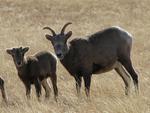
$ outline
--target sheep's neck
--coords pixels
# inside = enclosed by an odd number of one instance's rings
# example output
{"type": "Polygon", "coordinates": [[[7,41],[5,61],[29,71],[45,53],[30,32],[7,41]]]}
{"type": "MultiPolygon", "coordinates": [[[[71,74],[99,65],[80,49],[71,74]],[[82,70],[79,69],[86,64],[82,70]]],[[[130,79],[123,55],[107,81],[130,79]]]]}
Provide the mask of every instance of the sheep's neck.
{"type": "Polygon", "coordinates": [[[17,65],[16,68],[17,68],[19,77],[25,76],[24,75],[24,74],[26,70],[27,66],[27,62],[25,58],[21,67],[20,65],[19,68],[17,65]]]}
{"type": "Polygon", "coordinates": [[[68,48],[68,50],[63,59],[59,61],[63,64],[63,66],[70,72],[68,73],[73,74],[72,69],[73,64],[74,66],[73,62],[73,59],[71,58],[74,58],[74,54],[73,49],[71,51],[71,48],[68,48]]]}

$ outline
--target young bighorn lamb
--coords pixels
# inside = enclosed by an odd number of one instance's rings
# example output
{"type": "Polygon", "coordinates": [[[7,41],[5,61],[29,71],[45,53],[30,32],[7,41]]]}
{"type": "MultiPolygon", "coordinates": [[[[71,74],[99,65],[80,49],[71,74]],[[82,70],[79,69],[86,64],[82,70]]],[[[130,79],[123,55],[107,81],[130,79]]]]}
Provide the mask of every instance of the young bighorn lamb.
{"type": "Polygon", "coordinates": [[[2,96],[2,97],[7,104],[7,98],[5,88],[4,84],[4,80],[0,77],[0,88],[2,96]]]}
{"type": "Polygon", "coordinates": [[[65,67],[75,79],[76,81],[76,87],[78,95],[80,92],[81,82],[81,78],[83,77],[85,84],[85,90],[87,97],[89,96],[92,73],[93,74],[101,73],[106,72],[115,69],[117,73],[121,76],[125,84],[125,92],[126,96],[129,92],[130,82],[130,77],[128,73],[130,74],[133,80],[135,87],[136,91],[138,91],[138,76],[134,70],[132,64],[130,56],[131,49],[132,43],[132,37],[129,33],[122,29],[118,27],[111,27],[98,32],[93,34],[89,36],[88,35],[86,39],[74,39],[67,44],[67,40],[71,37],[72,33],[72,31],[70,31],[66,33],[64,33],[66,27],[72,23],[69,23],[65,24],[61,31],[61,33],[57,34],[49,27],[45,27],[42,29],[47,29],[51,31],[52,35],[45,34],[47,35],[45,35],[48,40],[50,40],[54,48],[55,52],[57,56],[65,67]]]}
{"type": "Polygon", "coordinates": [[[14,61],[14,63],[18,72],[18,75],[20,79],[21,79],[25,86],[26,90],[26,95],[29,100],[30,96],[31,84],[33,84],[35,85],[36,93],[38,98],[38,100],[41,94],[41,83],[45,91],[45,97],[49,97],[50,93],[50,88],[47,82],[47,78],[50,77],[52,82],[54,92],[55,100],[58,94],[57,83],[56,67],[56,63],[57,63],[56,59],[51,53],[44,51],[38,53],[33,56],[29,56],[26,58],[25,59],[24,54],[30,49],[27,47],[23,48],[22,47],[18,48],[7,49],[7,53],[11,55],[14,61]]]}

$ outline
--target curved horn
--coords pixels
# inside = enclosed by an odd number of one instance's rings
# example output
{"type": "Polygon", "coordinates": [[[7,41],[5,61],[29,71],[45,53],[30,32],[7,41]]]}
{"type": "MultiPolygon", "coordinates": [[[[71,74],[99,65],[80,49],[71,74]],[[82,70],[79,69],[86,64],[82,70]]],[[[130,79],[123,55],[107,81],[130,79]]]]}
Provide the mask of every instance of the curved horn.
{"type": "Polygon", "coordinates": [[[63,27],[61,31],[61,35],[62,33],[63,35],[66,28],[69,24],[73,24],[71,22],[67,22],[69,23],[66,23],[63,27]]]}
{"type": "Polygon", "coordinates": [[[42,29],[47,29],[51,31],[54,37],[56,35],[55,31],[49,27],[45,27],[42,29]]]}

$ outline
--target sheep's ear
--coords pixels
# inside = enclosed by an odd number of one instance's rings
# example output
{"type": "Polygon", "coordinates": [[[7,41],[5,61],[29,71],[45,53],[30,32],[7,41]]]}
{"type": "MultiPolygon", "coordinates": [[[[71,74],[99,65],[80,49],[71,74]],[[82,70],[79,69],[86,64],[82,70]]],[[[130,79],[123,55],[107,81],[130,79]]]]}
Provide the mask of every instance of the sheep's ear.
{"type": "Polygon", "coordinates": [[[26,47],[22,49],[22,52],[25,53],[29,50],[29,47],[26,47]]]}
{"type": "Polygon", "coordinates": [[[70,38],[72,34],[72,31],[70,31],[65,35],[67,40],[69,38],[70,38]]]}
{"type": "Polygon", "coordinates": [[[53,37],[50,35],[46,34],[45,36],[47,40],[48,40],[52,41],[53,37]]]}
{"type": "Polygon", "coordinates": [[[6,52],[11,55],[13,54],[13,50],[11,49],[7,49],[6,52]]]}

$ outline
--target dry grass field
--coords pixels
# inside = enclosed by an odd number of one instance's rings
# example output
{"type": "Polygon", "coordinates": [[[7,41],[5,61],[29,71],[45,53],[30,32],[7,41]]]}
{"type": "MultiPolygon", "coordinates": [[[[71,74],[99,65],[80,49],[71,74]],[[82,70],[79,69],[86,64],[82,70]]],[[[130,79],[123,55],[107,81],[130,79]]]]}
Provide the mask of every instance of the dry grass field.
{"type": "MultiPolygon", "coordinates": [[[[7,94],[9,99],[8,106],[3,102],[0,94],[0,113],[150,113],[150,1],[148,0],[71,0],[4,0],[0,0],[0,76],[4,78],[6,87],[7,94]],[[124,94],[124,83],[114,70],[113,71],[99,75],[93,75],[91,87],[91,101],[87,101],[86,98],[83,85],[82,86],[82,94],[80,98],[77,98],[76,94],[74,78],[70,76],[63,66],[58,61],[58,67],[57,71],[58,77],[58,84],[59,94],[58,103],[55,102],[53,98],[53,90],[49,100],[45,100],[44,95],[42,95],[42,101],[38,102],[36,97],[34,88],[33,88],[31,101],[27,101],[25,94],[25,89],[22,83],[19,79],[13,62],[10,56],[6,54],[5,50],[8,48],[22,46],[29,46],[30,50],[26,55],[30,55],[42,50],[48,50],[54,53],[51,43],[45,39],[44,34],[49,31],[43,31],[42,28],[48,25],[55,29],[58,33],[62,26],[68,21],[74,23],[67,28],[67,30],[73,30],[73,35],[71,39],[84,36],[114,25],[120,26],[130,32],[133,36],[132,60],[136,71],[139,75],[140,89],[140,93],[138,96],[133,93],[127,98],[124,94]]],[[[131,92],[134,92],[133,87],[131,92]]]]}

